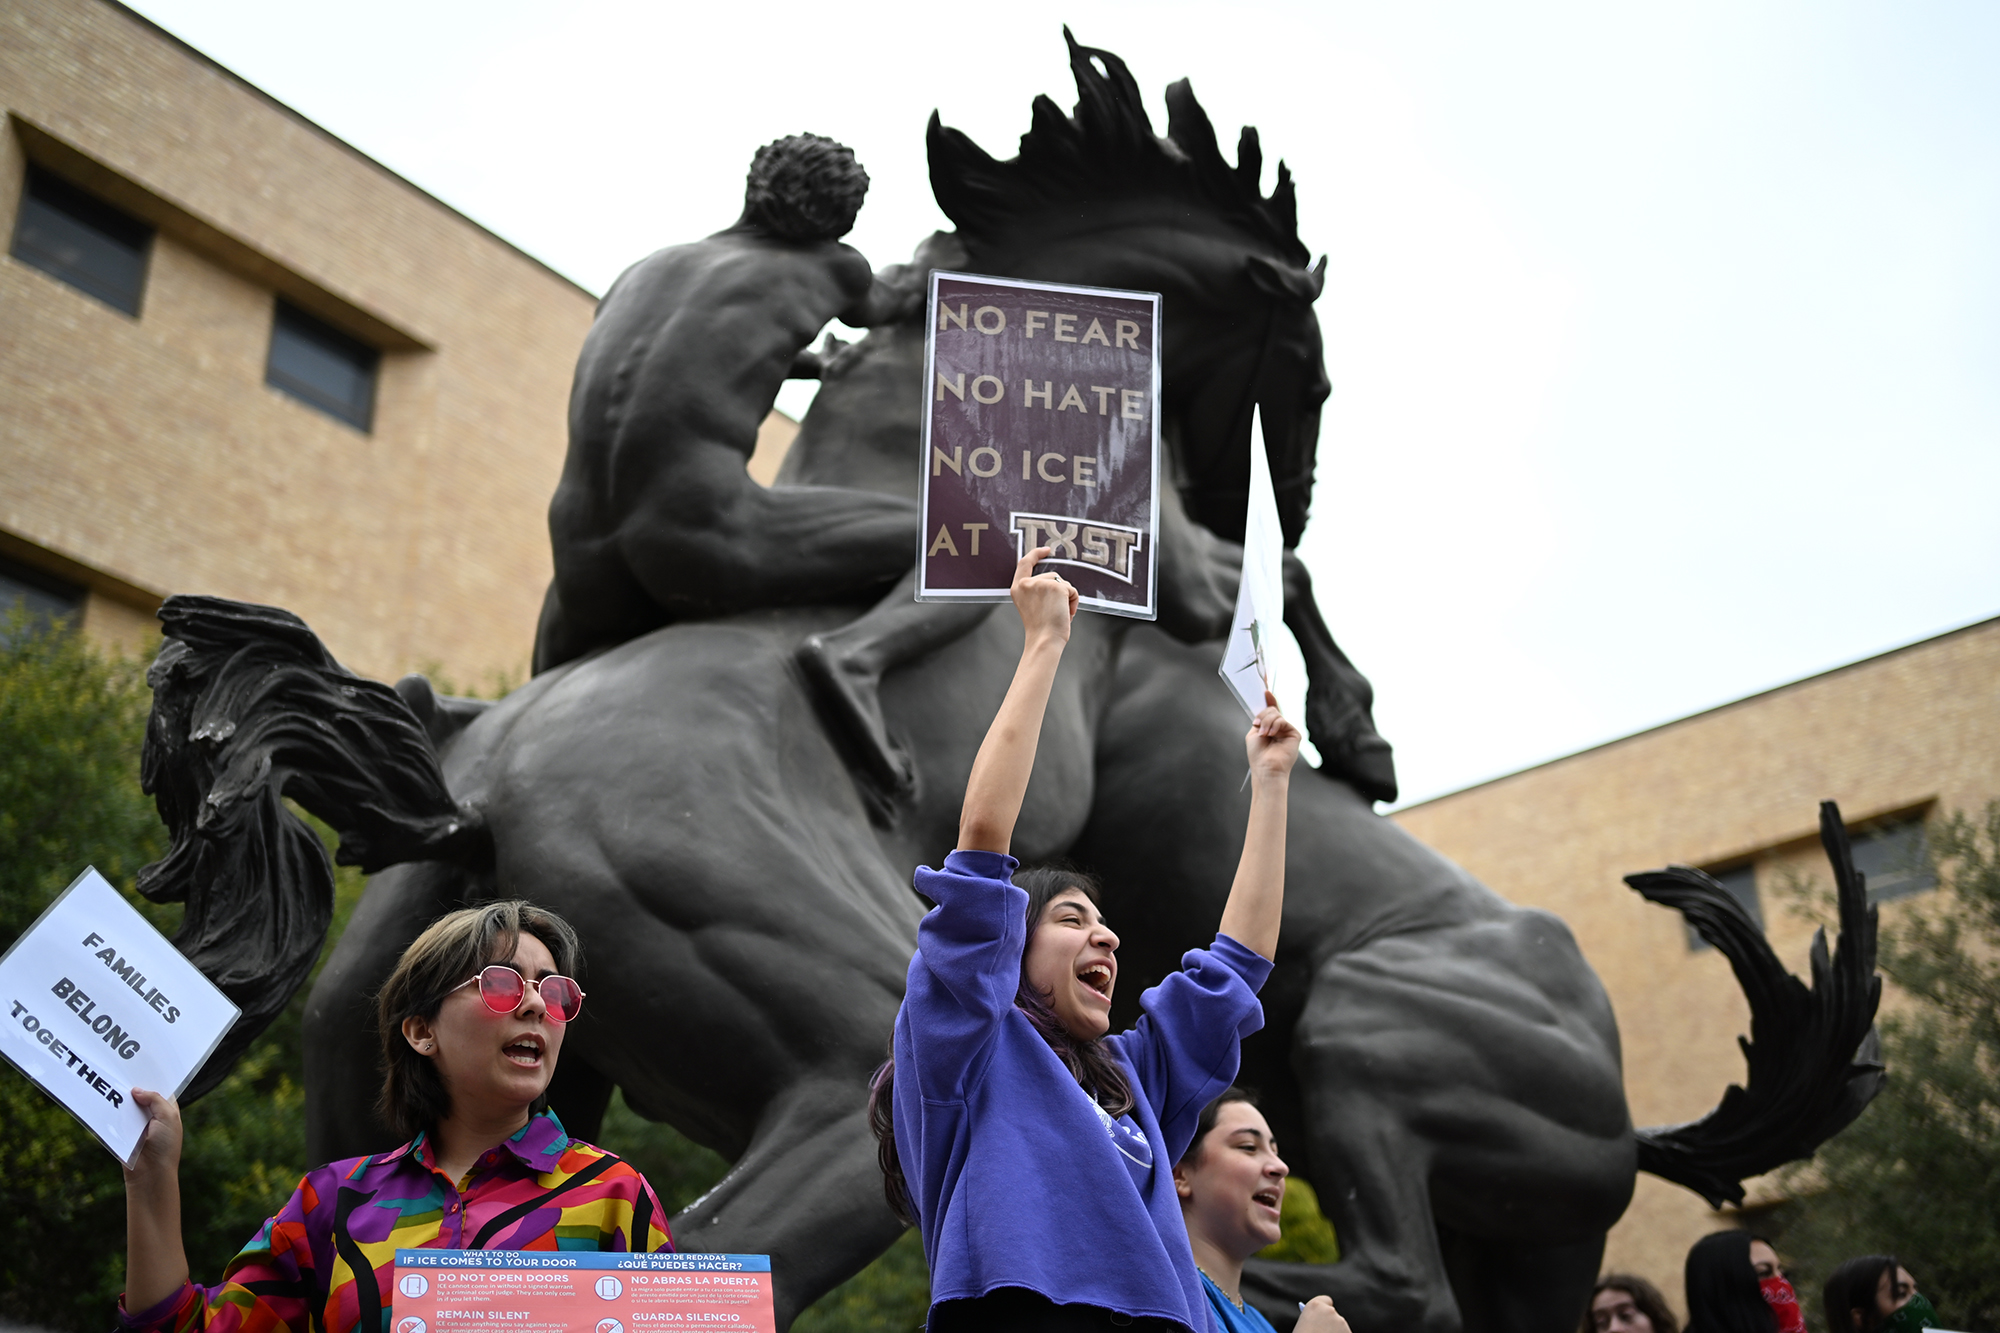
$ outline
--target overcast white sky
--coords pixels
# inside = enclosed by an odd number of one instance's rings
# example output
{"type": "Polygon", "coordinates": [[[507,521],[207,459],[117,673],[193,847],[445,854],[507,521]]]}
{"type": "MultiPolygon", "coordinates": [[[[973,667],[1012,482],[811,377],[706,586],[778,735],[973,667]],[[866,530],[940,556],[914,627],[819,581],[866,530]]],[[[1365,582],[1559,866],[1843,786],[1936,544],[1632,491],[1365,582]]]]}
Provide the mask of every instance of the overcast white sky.
{"type": "Polygon", "coordinates": [[[1038,91],[1073,105],[1059,25],[1128,59],[1164,129],[1163,87],[1187,75],[1223,136],[1250,122],[1298,176],[1302,235],[1331,265],[1321,307],[1331,378],[1313,520],[1303,545],[1334,633],[1377,686],[1379,725],[1397,747],[1406,801],[1441,793],[2000,612],[2000,126],[2000,7],[1990,3],[1358,4],[1044,3],[985,5],[521,3],[510,0],[138,0],[141,13],[593,291],[649,250],[711,232],[734,219],[749,155],[769,138],[807,128],[852,144],[876,182],[852,239],[879,267],[943,224],[926,186],[921,130],[933,107],[1000,156],[1010,155],[1038,91]]]}

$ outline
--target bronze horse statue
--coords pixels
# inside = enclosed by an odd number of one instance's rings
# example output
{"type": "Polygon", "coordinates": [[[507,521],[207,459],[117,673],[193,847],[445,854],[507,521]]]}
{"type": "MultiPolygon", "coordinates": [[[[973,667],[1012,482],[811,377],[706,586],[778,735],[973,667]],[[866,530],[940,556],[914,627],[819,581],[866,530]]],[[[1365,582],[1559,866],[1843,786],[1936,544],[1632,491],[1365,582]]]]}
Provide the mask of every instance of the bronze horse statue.
{"type": "MultiPolygon", "coordinates": [[[[216,599],[168,601],[144,774],[174,835],[173,851],[141,881],[149,896],[189,902],[181,944],[247,1011],[191,1095],[211,1086],[309,971],[326,934],[331,875],[315,840],[280,799],[288,796],[341,833],[340,859],[375,874],[307,1005],[308,1137],[315,1161],[392,1146],[371,1113],[377,1052],[368,999],[408,940],[439,913],[492,894],[522,895],[561,911],[585,938],[592,1002],[571,1032],[551,1099],[575,1134],[592,1135],[615,1083],[633,1107],[734,1160],[726,1178],[673,1222],[684,1248],[773,1254],[780,1326],[895,1240],[865,1119],[866,1080],[885,1048],[922,905],[909,890],[911,869],[951,845],[961,786],[1019,647],[1013,618],[993,615],[883,681],[886,721],[915,762],[915,783],[887,821],[871,811],[797,664],[800,643],[848,624],[864,607],[784,608],[680,622],[546,672],[492,706],[436,698],[418,677],[392,688],[347,674],[292,615],[216,599]]],[[[1719,888],[1692,875],[1651,884],[1726,950],[1753,1000],[1752,1081],[1696,1126],[1634,1132],[1623,1099],[1616,1029],[1602,989],[1556,917],[1510,906],[1372,809],[1395,789],[1388,748],[1373,731],[1367,683],[1333,644],[1292,559],[1286,612],[1313,669],[1307,719],[1327,764],[1293,789],[1285,939],[1244,1070],[1337,1228],[1344,1257],[1329,1267],[1256,1269],[1250,1290],[1283,1327],[1295,1296],[1329,1290],[1357,1331],[1568,1333],[1587,1295],[1604,1240],[1643,1166],[1721,1199],[1745,1176],[1808,1153],[1863,1107],[1880,1073],[1856,1053],[1872,1024],[1872,931],[1848,867],[1840,953],[1807,995],[1719,888]]],[[[1254,131],[1229,165],[1186,83],[1169,89],[1170,131],[1157,137],[1122,61],[1070,43],[1080,105],[1071,117],[1041,98],[1017,159],[998,163],[932,118],[933,188],[959,230],[919,252],[986,272],[1157,290],[1166,296],[1163,578],[1178,579],[1177,612],[1156,628],[1106,616],[1081,619],[1063,666],[1015,845],[1027,861],[1067,855],[1101,872],[1139,986],[1213,931],[1241,823],[1239,712],[1213,676],[1246,490],[1251,405],[1263,408],[1288,543],[1305,527],[1326,380],[1313,304],[1321,283],[1298,239],[1288,176],[1265,198],[1254,131]]],[[[834,357],[780,480],[910,494],[915,484],[921,317],[878,330],[834,357]]]]}

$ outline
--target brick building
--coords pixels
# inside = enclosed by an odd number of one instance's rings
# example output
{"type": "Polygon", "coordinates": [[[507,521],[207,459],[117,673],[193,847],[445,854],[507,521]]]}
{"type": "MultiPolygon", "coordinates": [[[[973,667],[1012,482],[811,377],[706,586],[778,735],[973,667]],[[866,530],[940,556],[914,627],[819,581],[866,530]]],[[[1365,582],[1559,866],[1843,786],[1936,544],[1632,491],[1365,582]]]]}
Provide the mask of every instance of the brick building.
{"type": "MultiPolygon", "coordinates": [[[[1856,859],[1886,917],[1933,885],[1913,870],[1924,818],[1938,811],[1978,811],[2000,795],[2000,619],[1987,621],[1396,812],[1394,819],[1515,903],[1546,908],[1565,919],[1609,992],[1621,1031],[1626,1085],[1635,1124],[1669,1124],[1700,1117],[1746,1072],[1735,1039],[1748,1031],[1748,1007],[1723,957],[1692,938],[1675,912],[1648,903],[1622,883],[1622,875],[1678,862],[1708,869],[1758,914],[1779,957],[1802,978],[1813,928],[1780,889],[1804,874],[1832,882],[1817,840],[1817,802],[1833,798],[1856,837],[1856,859]]],[[[1734,1210],[1718,1215],[1690,1191],[1642,1174],[1632,1206],[1610,1236],[1605,1266],[1649,1276],[1680,1306],[1682,1265],[1689,1245],[1703,1234],[1747,1220],[1734,1210]]],[[[1767,1177],[1749,1188],[1750,1211],[1777,1198],[1767,1177]]]]}
{"type": "MultiPolygon", "coordinates": [[[[283,606],[302,615],[346,664],[380,680],[434,666],[471,685],[523,674],[550,565],[544,513],[562,463],[569,378],[596,298],[117,4],[102,0],[0,0],[0,231],[9,241],[0,263],[0,601],[79,614],[87,633],[143,648],[162,595],[191,590],[283,606]]],[[[1742,1068],[1734,1043],[1748,1012],[1720,956],[1692,946],[1677,917],[1624,889],[1620,875],[1677,861],[1709,867],[1762,911],[1779,954],[1800,971],[1810,930],[1772,896],[1788,869],[1816,869],[1815,802],[1829,796],[1870,829],[1863,860],[1890,869],[1929,810],[1977,807],[2000,792],[2000,621],[1988,622],[1400,811],[1393,817],[1514,901],[1549,908],[1568,920],[1617,1006],[1633,1115],[1642,1124],[1701,1115],[1742,1068]]],[[[1606,1260],[1652,1276],[1678,1300],[1681,1256],[1693,1238],[1723,1222],[1690,1193],[1645,1177],[1606,1260]]],[[[773,415],[751,472],[767,483],[795,426],[773,415]]],[[[1924,886],[1879,875],[1890,892],[1924,886]]]]}
{"type": "MultiPolygon", "coordinates": [[[[551,561],[544,517],[562,462],[569,380],[596,298],[119,5],[100,0],[0,0],[0,232],[10,240],[0,264],[0,601],[80,614],[87,633],[138,647],[155,632],[151,614],[166,592],[202,592],[283,606],[303,616],[348,666],[382,679],[431,665],[468,684],[524,673],[551,561]]],[[[775,445],[789,434],[781,417],[766,426],[775,445]]]]}

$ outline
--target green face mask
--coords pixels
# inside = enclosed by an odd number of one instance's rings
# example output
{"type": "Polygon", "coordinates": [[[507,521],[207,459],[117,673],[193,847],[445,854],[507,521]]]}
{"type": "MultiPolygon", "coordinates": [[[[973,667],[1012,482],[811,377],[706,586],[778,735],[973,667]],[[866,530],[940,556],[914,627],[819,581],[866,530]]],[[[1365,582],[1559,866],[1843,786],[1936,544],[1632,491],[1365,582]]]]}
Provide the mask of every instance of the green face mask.
{"type": "Polygon", "coordinates": [[[1912,1295],[1909,1301],[1887,1318],[1881,1326],[1881,1333],[1918,1333],[1922,1330],[1939,1327],[1939,1318],[1934,1308],[1920,1292],[1912,1295]]]}

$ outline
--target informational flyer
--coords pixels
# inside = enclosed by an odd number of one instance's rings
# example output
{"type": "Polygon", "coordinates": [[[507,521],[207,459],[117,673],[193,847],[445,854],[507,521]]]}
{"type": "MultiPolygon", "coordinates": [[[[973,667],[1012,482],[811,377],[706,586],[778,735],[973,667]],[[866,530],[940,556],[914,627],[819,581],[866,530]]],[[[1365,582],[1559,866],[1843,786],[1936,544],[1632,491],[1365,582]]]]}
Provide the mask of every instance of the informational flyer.
{"type": "Polygon", "coordinates": [[[179,1096],[238,1018],[240,1010],[93,868],[88,868],[0,958],[0,1053],[90,1129],[124,1164],[132,1164],[148,1119],[130,1098],[135,1087],[179,1096]]]}
{"type": "Polygon", "coordinates": [[[1284,608],[1282,531],[1259,410],[1253,408],[1249,485],[1243,548],[1244,556],[1236,606],[1219,671],[1238,700],[1253,718],[1264,708],[1266,690],[1275,691],[1271,667],[1273,636],[1283,621],[1284,608]]]}
{"type": "Polygon", "coordinates": [[[921,479],[922,515],[916,597],[923,601],[1005,601],[1018,558],[1039,545],[1052,548],[1046,564],[1076,586],[1084,608],[1145,619],[1156,619],[1161,299],[1158,294],[1052,284],[938,271],[931,275],[921,479]]]}
{"type": "Polygon", "coordinates": [[[776,1333],[769,1256],[689,1253],[624,1254],[589,1251],[515,1251],[398,1249],[396,1253],[391,1333],[679,1333],[683,1330],[776,1333]]]}

